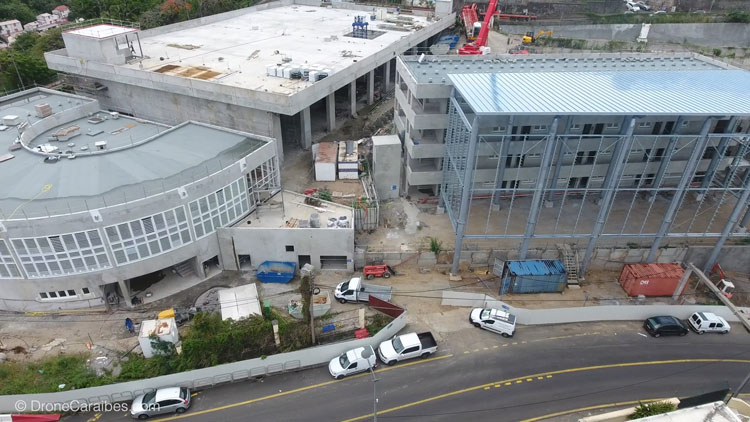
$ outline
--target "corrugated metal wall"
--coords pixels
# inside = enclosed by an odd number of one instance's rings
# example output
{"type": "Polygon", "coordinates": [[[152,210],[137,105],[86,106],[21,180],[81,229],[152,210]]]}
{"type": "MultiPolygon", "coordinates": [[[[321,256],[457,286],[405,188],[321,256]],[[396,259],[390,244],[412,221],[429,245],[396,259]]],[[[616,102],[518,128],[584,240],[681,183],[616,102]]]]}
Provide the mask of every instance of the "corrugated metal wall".
{"type": "Polygon", "coordinates": [[[567,285],[567,273],[562,263],[557,260],[529,260],[525,261],[509,261],[505,263],[506,268],[505,277],[501,283],[500,294],[516,293],[518,294],[529,293],[563,292],[567,285]]]}

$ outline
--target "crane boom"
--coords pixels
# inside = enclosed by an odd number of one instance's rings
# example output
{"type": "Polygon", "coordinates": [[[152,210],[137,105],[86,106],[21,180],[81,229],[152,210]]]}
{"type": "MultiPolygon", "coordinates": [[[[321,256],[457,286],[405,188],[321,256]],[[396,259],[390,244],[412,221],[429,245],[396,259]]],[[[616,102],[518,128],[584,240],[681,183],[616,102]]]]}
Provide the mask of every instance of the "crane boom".
{"type": "Polygon", "coordinates": [[[488,6],[482,25],[480,32],[476,40],[472,43],[468,43],[458,50],[460,55],[475,55],[482,54],[481,47],[485,46],[487,42],[490,26],[491,19],[495,12],[497,7],[497,0],[491,0],[488,6]]]}

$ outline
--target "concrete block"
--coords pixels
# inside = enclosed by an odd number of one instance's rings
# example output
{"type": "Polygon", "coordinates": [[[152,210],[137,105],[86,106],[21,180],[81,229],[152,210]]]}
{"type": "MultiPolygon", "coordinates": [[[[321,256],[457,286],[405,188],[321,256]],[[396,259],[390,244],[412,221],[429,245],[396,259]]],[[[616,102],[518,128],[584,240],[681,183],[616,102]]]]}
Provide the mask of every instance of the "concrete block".
{"type": "Polygon", "coordinates": [[[494,265],[494,260],[498,259],[503,261],[507,261],[508,259],[508,251],[506,250],[493,250],[491,256],[491,258],[494,265]]]}
{"type": "Polygon", "coordinates": [[[603,265],[603,267],[604,269],[609,270],[622,270],[623,266],[623,264],[622,263],[612,262],[608,262],[603,265]]]}
{"type": "Polygon", "coordinates": [[[640,256],[632,256],[628,255],[628,256],[624,258],[623,262],[628,264],[635,263],[641,263],[644,261],[642,257],[640,256]]]}
{"type": "Polygon", "coordinates": [[[544,201],[544,207],[547,208],[552,208],[554,205],[553,201],[544,201]]]}
{"type": "Polygon", "coordinates": [[[624,249],[613,249],[609,255],[609,259],[613,261],[622,261],[628,254],[628,250],[624,249]]]}
{"type": "Polygon", "coordinates": [[[559,251],[552,249],[548,249],[543,251],[541,255],[541,259],[549,260],[560,259],[561,259],[561,255],[559,251]]]}
{"type": "Polygon", "coordinates": [[[628,250],[627,251],[627,257],[630,258],[637,257],[639,258],[643,257],[643,250],[641,249],[630,249],[628,250]]]}
{"type": "Polygon", "coordinates": [[[441,206],[437,206],[436,209],[436,215],[441,215],[445,213],[445,208],[441,206]]]}
{"type": "Polygon", "coordinates": [[[367,252],[365,262],[366,260],[366,265],[372,264],[375,263],[383,262],[385,256],[381,253],[368,253],[367,252]]]}

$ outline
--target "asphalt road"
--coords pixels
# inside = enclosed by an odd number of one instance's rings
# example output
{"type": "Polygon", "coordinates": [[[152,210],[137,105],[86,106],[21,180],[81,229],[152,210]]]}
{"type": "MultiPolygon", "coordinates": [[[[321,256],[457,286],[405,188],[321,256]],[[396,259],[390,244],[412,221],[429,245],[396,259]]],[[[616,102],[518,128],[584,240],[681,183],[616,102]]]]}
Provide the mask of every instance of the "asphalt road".
{"type": "MultiPolygon", "coordinates": [[[[658,398],[691,396],[729,386],[735,388],[750,369],[750,337],[739,325],[728,335],[697,335],[692,333],[685,337],[659,338],[644,337],[638,323],[598,323],[540,327],[520,327],[514,339],[506,339],[492,333],[471,328],[444,339],[438,355],[430,359],[413,361],[391,367],[380,366],[377,372],[378,419],[413,421],[454,421],[460,418],[489,418],[505,421],[535,420],[546,415],[555,415],[553,419],[572,410],[613,403],[658,398]]],[[[170,415],[152,420],[219,421],[339,421],[372,420],[373,404],[373,383],[369,373],[334,382],[324,367],[270,377],[260,381],[233,384],[199,392],[191,409],[183,415],[170,415]]],[[[65,421],[120,421],[129,419],[122,413],[80,414],[65,421]]]]}

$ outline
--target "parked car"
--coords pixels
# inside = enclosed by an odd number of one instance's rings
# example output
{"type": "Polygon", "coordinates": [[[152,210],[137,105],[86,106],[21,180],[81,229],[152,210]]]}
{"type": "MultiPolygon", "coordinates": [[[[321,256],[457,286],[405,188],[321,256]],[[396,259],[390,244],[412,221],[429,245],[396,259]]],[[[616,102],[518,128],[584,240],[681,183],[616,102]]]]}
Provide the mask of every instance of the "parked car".
{"type": "Polygon", "coordinates": [[[425,358],[437,351],[437,345],[433,335],[428,331],[423,333],[410,333],[394,337],[390,340],[385,341],[380,344],[378,348],[378,354],[382,362],[388,365],[392,365],[397,362],[417,357],[425,358]]]}
{"type": "Polygon", "coordinates": [[[387,302],[391,299],[392,286],[383,286],[363,283],[361,278],[355,277],[348,281],[338,284],[334,292],[334,296],[340,303],[355,302],[361,302],[368,303],[371,295],[387,302]]]}
{"type": "Polygon", "coordinates": [[[161,388],[143,395],[138,396],[133,400],[130,411],[132,417],[139,419],[146,419],[152,416],[168,413],[183,413],[188,410],[191,405],[191,398],[190,389],[183,387],[170,387],[168,388],[161,388]]]}
{"type": "Polygon", "coordinates": [[[480,328],[500,334],[504,337],[512,337],[515,331],[516,323],[516,317],[508,312],[501,311],[497,309],[488,309],[476,308],[471,311],[469,320],[475,327],[480,328]]]}
{"type": "Polygon", "coordinates": [[[650,334],[655,337],[670,335],[676,335],[683,336],[688,333],[688,329],[680,319],[672,316],[657,316],[648,318],[644,322],[644,329],[650,334]]]}
{"type": "Polygon", "coordinates": [[[348,375],[366,371],[377,366],[377,359],[372,346],[368,346],[362,347],[347,351],[331,360],[328,367],[331,375],[336,379],[340,379],[348,375]]]}
{"type": "Polygon", "coordinates": [[[703,334],[707,332],[716,332],[726,334],[732,329],[725,319],[713,313],[705,312],[694,312],[688,319],[688,325],[698,334],[703,334]]]}
{"type": "Polygon", "coordinates": [[[642,10],[646,11],[650,11],[651,9],[651,7],[646,4],[646,3],[642,1],[638,1],[634,3],[642,10]]]}

